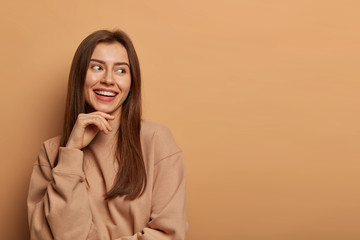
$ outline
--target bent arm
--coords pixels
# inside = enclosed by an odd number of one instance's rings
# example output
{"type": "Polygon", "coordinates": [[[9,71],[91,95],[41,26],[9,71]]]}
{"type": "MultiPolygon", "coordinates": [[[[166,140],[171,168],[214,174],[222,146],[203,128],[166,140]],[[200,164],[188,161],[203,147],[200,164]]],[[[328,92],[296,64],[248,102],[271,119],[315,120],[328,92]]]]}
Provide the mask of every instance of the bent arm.
{"type": "Polygon", "coordinates": [[[44,145],[40,152],[38,160],[34,165],[29,188],[29,192],[27,201],[28,211],[28,217],[31,239],[41,240],[60,239],[87,239],[91,226],[92,221],[84,175],[82,168],[83,154],[80,150],[68,148],[59,148],[58,164],[55,168],[51,169],[44,145]]]}

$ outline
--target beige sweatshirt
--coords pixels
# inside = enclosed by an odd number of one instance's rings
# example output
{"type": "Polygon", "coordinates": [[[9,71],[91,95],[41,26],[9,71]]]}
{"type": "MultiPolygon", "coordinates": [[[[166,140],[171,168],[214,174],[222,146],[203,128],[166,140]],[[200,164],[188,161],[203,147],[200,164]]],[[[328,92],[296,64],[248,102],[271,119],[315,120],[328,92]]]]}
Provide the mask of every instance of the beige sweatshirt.
{"type": "Polygon", "coordinates": [[[104,200],[105,194],[113,185],[117,170],[117,165],[114,159],[115,147],[115,128],[110,134],[106,135],[100,132],[88,146],[82,150],[60,147],[60,137],[56,137],[46,141],[41,148],[38,159],[34,165],[30,183],[27,203],[30,232],[32,240],[68,239],[73,240],[131,240],[139,239],[148,240],[185,239],[187,228],[185,208],[185,170],[182,152],[176,144],[169,130],[165,126],[143,120],[141,130],[141,139],[142,149],[147,175],[147,187],[141,197],[131,201],[120,197],[110,200],[104,200]],[[59,151],[59,161],[57,167],[52,166],[59,151]]]}

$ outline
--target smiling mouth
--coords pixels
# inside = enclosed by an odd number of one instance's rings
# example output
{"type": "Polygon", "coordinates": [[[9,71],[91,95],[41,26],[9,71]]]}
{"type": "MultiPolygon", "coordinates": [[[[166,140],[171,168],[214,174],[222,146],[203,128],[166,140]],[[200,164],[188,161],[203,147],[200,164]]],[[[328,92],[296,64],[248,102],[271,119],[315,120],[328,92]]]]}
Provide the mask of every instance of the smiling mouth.
{"type": "Polygon", "coordinates": [[[96,90],[94,90],[95,94],[99,96],[106,97],[115,97],[118,93],[110,91],[96,90]]]}

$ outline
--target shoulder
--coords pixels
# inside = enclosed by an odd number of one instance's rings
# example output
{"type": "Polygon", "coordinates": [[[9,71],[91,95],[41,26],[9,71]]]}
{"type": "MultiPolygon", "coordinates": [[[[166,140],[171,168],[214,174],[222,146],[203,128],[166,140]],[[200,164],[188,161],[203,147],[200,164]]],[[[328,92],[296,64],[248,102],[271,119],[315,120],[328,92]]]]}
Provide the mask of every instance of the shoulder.
{"type": "Polygon", "coordinates": [[[47,140],[42,144],[46,147],[49,151],[59,150],[58,149],[60,146],[61,137],[60,135],[55,137],[54,137],[47,140]]]}
{"type": "Polygon", "coordinates": [[[151,137],[152,139],[155,135],[156,138],[161,138],[165,140],[173,140],[173,136],[169,128],[164,125],[157,123],[145,120],[143,120],[141,126],[141,135],[146,138],[147,138],[151,137]]]}
{"type": "Polygon", "coordinates": [[[36,163],[35,164],[43,165],[47,165],[53,167],[57,157],[60,145],[61,137],[62,136],[57,136],[52,138],[51,138],[43,142],[42,146],[40,150],[39,157],[36,163]]]}
{"type": "Polygon", "coordinates": [[[169,128],[161,124],[149,121],[143,120],[141,127],[141,134],[142,146],[145,150],[148,149],[148,150],[152,149],[154,153],[156,160],[160,160],[177,153],[181,152],[181,150],[178,146],[169,128]]]}

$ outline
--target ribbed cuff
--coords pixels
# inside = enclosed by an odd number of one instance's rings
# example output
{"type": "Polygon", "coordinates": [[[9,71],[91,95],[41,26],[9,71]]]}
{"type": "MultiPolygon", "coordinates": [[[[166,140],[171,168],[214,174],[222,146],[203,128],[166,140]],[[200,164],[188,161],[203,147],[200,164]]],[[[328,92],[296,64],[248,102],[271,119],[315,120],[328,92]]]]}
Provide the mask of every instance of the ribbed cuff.
{"type": "Polygon", "coordinates": [[[53,169],[55,169],[59,171],[74,172],[79,173],[83,173],[83,153],[82,151],[77,149],[64,147],[60,147],[59,150],[59,157],[57,166],[53,169]]]}

